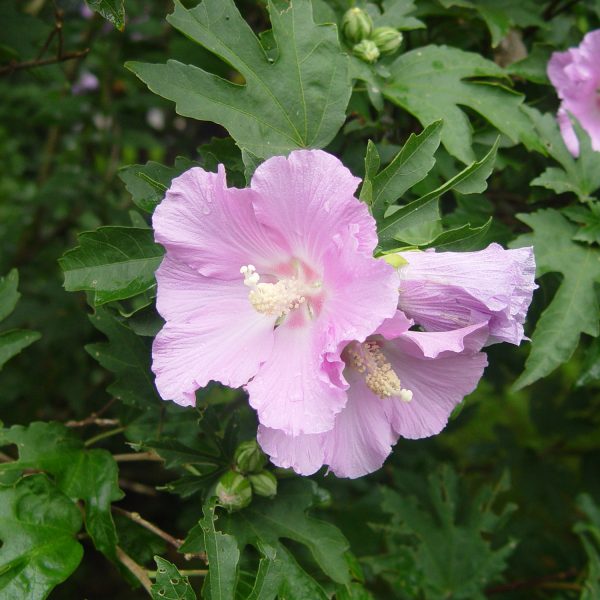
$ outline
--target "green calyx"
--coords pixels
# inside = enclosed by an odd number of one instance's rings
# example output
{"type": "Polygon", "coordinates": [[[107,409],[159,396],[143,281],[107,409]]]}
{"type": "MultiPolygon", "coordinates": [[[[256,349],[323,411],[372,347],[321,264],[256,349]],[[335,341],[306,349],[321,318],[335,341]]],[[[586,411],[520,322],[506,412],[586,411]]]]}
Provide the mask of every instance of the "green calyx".
{"type": "Polygon", "coordinates": [[[257,474],[249,475],[248,477],[254,493],[260,496],[269,497],[269,498],[274,497],[277,493],[277,480],[271,471],[264,470],[257,474]]]}
{"type": "Polygon", "coordinates": [[[257,473],[261,471],[267,463],[267,458],[260,448],[256,440],[250,440],[241,443],[237,448],[234,455],[234,460],[237,470],[243,473],[257,473]]]}
{"type": "Polygon", "coordinates": [[[233,471],[229,471],[222,476],[217,484],[215,491],[219,504],[225,508],[230,512],[234,512],[243,508],[249,505],[252,499],[252,488],[248,479],[239,473],[233,471]]]}
{"type": "Polygon", "coordinates": [[[376,62],[380,55],[380,51],[374,41],[368,39],[364,39],[353,47],[353,52],[355,56],[368,63],[372,63],[376,62]]]}
{"type": "Polygon", "coordinates": [[[390,27],[377,27],[373,32],[370,38],[376,45],[381,54],[387,55],[388,54],[392,54],[398,50],[403,40],[403,36],[401,32],[394,28],[390,27]]]}
{"type": "Polygon", "coordinates": [[[359,8],[355,7],[348,10],[344,15],[341,24],[341,30],[344,37],[349,43],[354,44],[358,43],[370,36],[373,29],[373,24],[371,18],[367,12],[359,8]]]}

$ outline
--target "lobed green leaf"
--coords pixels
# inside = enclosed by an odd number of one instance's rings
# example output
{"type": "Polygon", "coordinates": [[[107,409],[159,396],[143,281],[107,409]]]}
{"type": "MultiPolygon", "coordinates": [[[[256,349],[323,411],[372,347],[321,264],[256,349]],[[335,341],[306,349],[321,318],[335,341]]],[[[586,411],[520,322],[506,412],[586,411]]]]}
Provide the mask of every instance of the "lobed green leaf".
{"type": "Polygon", "coordinates": [[[296,148],[322,148],[330,142],[345,120],[345,110],[351,94],[351,84],[348,74],[348,59],[340,49],[336,27],[330,24],[318,25],[313,22],[311,0],[295,0],[291,3],[269,0],[268,7],[277,50],[275,58],[268,56],[259,40],[241,16],[232,0],[205,0],[189,11],[178,0],[168,20],[174,27],[223,60],[239,73],[244,81],[242,85],[225,80],[200,68],[170,60],[164,66],[135,62],[126,64],[153,92],[176,102],[177,112],[181,115],[222,124],[241,148],[261,158],[287,153],[296,148]]]}

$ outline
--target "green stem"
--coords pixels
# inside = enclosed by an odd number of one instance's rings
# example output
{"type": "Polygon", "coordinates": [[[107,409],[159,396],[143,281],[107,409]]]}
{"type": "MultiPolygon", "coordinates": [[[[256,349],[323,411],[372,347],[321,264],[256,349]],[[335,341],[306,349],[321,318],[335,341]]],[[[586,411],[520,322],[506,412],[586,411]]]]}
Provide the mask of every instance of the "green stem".
{"type": "MultiPolygon", "coordinates": [[[[196,569],[184,570],[178,569],[179,574],[183,576],[206,576],[209,570],[203,569],[196,569]]],[[[147,570],[146,573],[150,578],[156,578],[157,571],[147,570]]]]}
{"type": "Polygon", "coordinates": [[[111,437],[125,431],[126,427],[119,427],[114,429],[102,432],[92,437],[85,441],[84,446],[88,447],[106,438],[111,437]]]}

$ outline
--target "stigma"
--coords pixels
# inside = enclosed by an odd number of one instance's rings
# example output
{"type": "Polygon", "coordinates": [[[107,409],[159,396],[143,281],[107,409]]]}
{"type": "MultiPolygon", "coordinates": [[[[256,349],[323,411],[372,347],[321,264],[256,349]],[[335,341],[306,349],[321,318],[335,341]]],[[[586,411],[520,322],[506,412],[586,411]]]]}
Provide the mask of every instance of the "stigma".
{"type": "Polygon", "coordinates": [[[354,343],[349,346],[347,352],[350,359],[351,366],[364,376],[365,383],[371,391],[382,399],[397,398],[404,402],[410,402],[413,397],[413,392],[402,387],[400,379],[385,356],[378,341],[369,340],[363,343],[354,343]]]}
{"type": "Polygon", "coordinates": [[[304,294],[306,286],[295,277],[281,279],[273,283],[260,282],[260,276],[252,264],[240,267],[240,272],[244,277],[244,285],[250,288],[249,301],[257,312],[270,316],[283,317],[306,302],[306,298],[304,294]]]}

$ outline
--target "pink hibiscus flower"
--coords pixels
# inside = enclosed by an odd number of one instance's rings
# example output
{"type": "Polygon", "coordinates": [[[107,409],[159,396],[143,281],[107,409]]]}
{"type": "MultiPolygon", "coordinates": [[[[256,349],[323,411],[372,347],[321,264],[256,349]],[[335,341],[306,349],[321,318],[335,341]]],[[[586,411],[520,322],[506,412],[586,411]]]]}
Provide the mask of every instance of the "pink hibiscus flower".
{"type": "Polygon", "coordinates": [[[399,269],[400,280],[399,308],[427,331],[445,331],[465,327],[483,321],[488,322],[489,336],[486,345],[504,341],[518,345],[524,338],[523,324],[535,289],[535,261],[532,247],[507,250],[494,243],[484,250],[473,252],[436,252],[432,250],[424,252],[403,252],[399,254],[408,262],[399,269]]]}
{"type": "Polygon", "coordinates": [[[400,436],[412,439],[427,437],[439,433],[445,426],[451,412],[476,386],[487,363],[486,354],[479,351],[488,337],[487,321],[447,332],[421,332],[408,330],[414,323],[397,310],[396,315],[382,324],[375,333],[361,343],[354,341],[344,347],[342,354],[345,364],[339,379],[348,391],[348,403],[336,417],[333,429],[324,433],[293,435],[263,425],[259,425],[258,440],[275,465],[293,469],[300,474],[310,475],[326,464],[336,476],[355,478],[379,469],[400,436]]]}
{"type": "Polygon", "coordinates": [[[563,52],[554,52],[547,66],[548,77],[556,89],[561,102],[557,117],[565,144],[573,156],[577,157],[579,153],[579,144],[569,116],[570,112],[579,122],[591,139],[593,149],[600,152],[600,30],[594,30],[585,35],[580,45],[563,52]]]}
{"type": "Polygon", "coordinates": [[[387,318],[395,313],[398,295],[398,276],[388,264],[371,256],[377,242],[374,222],[367,209],[353,195],[359,181],[334,157],[322,151],[296,151],[286,157],[273,157],[258,167],[248,189],[228,188],[222,166],[216,175],[195,167],[176,178],[152,217],[156,240],[166,248],[166,256],[157,272],[157,309],[167,322],[153,344],[153,367],[160,396],[183,405],[195,404],[195,390],[214,380],[235,388],[244,385],[261,424],[290,435],[313,434],[332,430],[336,416],[347,403],[346,385],[336,376],[343,364],[340,354],[343,340],[363,341],[387,318]]]}

